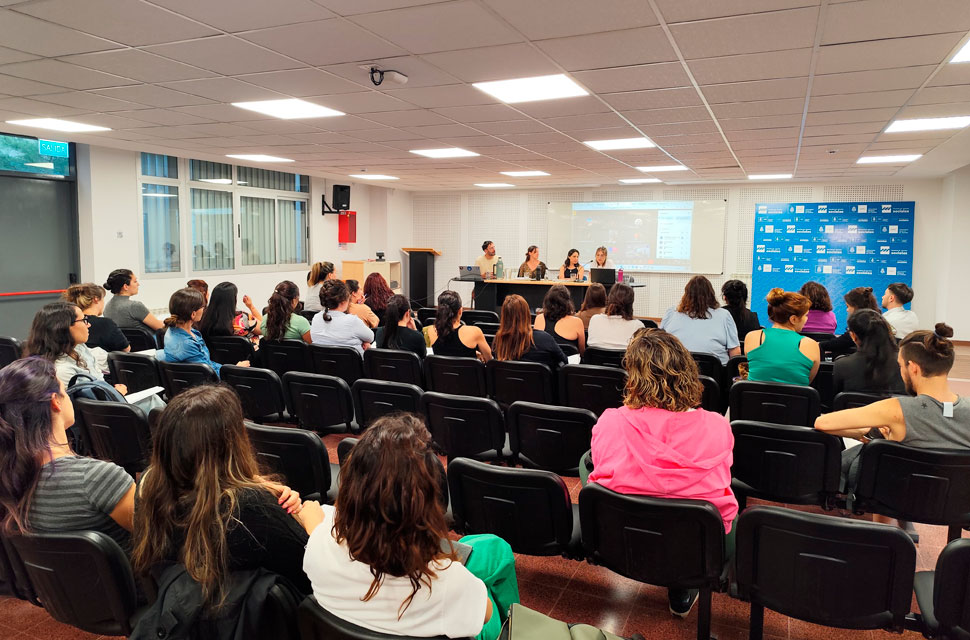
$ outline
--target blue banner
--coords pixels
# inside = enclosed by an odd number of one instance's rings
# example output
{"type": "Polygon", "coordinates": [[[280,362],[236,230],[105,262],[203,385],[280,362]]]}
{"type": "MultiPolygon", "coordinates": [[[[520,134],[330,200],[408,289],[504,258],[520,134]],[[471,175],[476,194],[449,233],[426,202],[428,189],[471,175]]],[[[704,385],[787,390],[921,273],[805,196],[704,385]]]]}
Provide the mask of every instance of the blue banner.
{"type": "Polygon", "coordinates": [[[841,202],[837,203],[772,203],[756,205],[751,301],[751,308],[758,313],[763,325],[768,325],[765,299],[771,288],[777,287],[797,292],[806,281],[813,280],[824,285],[829,292],[840,332],[845,331],[846,311],[843,294],[856,287],[871,287],[878,303],[888,284],[896,282],[912,283],[912,264],[915,202],[841,202]]]}

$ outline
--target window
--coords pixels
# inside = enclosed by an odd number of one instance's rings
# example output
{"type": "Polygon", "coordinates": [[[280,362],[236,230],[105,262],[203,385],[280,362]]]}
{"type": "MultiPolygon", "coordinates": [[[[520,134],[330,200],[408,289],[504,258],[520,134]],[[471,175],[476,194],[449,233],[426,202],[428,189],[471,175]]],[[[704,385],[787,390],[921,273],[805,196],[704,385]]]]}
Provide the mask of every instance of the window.
{"type": "Polygon", "coordinates": [[[200,189],[191,189],[192,244],[193,250],[193,271],[199,271],[234,269],[233,209],[231,192],[200,189]]]}
{"type": "Polygon", "coordinates": [[[243,265],[258,265],[275,264],[275,241],[276,237],[275,224],[275,201],[271,199],[243,196],[240,202],[241,226],[241,256],[243,265]]]}
{"type": "Polygon", "coordinates": [[[46,140],[23,136],[0,134],[0,171],[57,176],[61,178],[73,175],[74,148],[70,143],[46,140]]]}
{"type": "Polygon", "coordinates": [[[237,184],[257,188],[273,189],[280,191],[292,191],[309,193],[309,176],[269,170],[241,166],[236,169],[238,174],[237,184]]]}
{"type": "Polygon", "coordinates": [[[147,176],[178,179],[178,158],[173,156],[145,153],[141,153],[141,175],[147,176]]]}
{"type": "Polygon", "coordinates": [[[163,185],[142,183],[142,213],[145,273],[169,273],[181,271],[180,250],[178,187],[163,185]]]}
{"type": "Polygon", "coordinates": [[[283,264],[298,264],[307,263],[307,231],[306,200],[277,200],[279,216],[279,242],[278,263],[283,264]]]}
{"type": "Polygon", "coordinates": [[[213,162],[194,160],[190,160],[190,180],[205,182],[215,184],[232,185],[232,166],[228,164],[213,162]]]}

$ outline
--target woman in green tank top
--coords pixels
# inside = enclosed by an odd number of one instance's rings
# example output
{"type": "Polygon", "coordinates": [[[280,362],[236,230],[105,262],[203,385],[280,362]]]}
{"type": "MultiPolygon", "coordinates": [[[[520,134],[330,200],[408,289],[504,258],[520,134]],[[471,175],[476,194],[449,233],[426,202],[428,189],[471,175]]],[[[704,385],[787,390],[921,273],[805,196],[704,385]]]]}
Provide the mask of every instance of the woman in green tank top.
{"type": "Polygon", "coordinates": [[[798,333],[806,323],[811,304],[808,298],[800,294],[775,288],[767,296],[768,312],[773,327],[748,333],[745,343],[749,371],[748,379],[753,381],[776,382],[808,386],[819,368],[820,354],[818,343],[798,333]]]}

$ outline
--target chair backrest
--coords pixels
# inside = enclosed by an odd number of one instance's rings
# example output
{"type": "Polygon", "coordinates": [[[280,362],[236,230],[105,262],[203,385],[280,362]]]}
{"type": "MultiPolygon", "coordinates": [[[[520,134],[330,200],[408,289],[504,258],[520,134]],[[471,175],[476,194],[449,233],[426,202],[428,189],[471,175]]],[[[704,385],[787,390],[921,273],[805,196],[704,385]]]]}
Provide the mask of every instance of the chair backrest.
{"type": "Polygon", "coordinates": [[[22,346],[19,340],[12,337],[0,336],[0,370],[4,367],[22,356],[22,346]]]}
{"type": "Polygon", "coordinates": [[[463,458],[457,458],[448,463],[447,474],[455,530],[464,534],[492,533],[509,543],[514,552],[532,555],[556,555],[570,551],[573,526],[573,512],[568,490],[561,477],[550,471],[501,467],[463,458]]]}
{"type": "Polygon", "coordinates": [[[422,366],[421,361],[417,354],[404,350],[370,348],[364,351],[363,366],[364,373],[367,378],[423,386],[422,366]]]}
{"type": "Polygon", "coordinates": [[[201,363],[176,363],[159,361],[158,365],[166,395],[170,399],[185,389],[199,385],[217,382],[218,378],[213,370],[209,365],[201,363]]]}
{"type": "Polygon", "coordinates": [[[747,357],[743,355],[730,356],[728,363],[725,367],[725,383],[730,387],[734,380],[740,376],[739,366],[743,363],[747,363],[747,357]]]}
{"type": "Polygon", "coordinates": [[[147,416],[140,407],[123,402],[110,402],[79,398],[74,400],[75,409],[82,415],[87,443],[95,457],[113,462],[123,468],[134,478],[135,474],[144,470],[150,459],[152,444],[147,416]]]}
{"type": "Polygon", "coordinates": [[[257,359],[259,366],[273,370],[281,379],[285,373],[292,371],[301,372],[311,372],[312,370],[307,344],[301,340],[292,339],[280,340],[261,339],[257,359]]]}
{"type": "Polygon", "coordinates": [[[517,401],[523,401],[544,404],[556,404],[556,398],[553,374],[547,365],[542,363],[517,361],[500,361],[493,359],[487,363],[486,370],[489,395],[503,406],[508,406],[517,401]]]}
{"type": "Polygon", "coordinates": [[[970,539],[962,539],[950,542],[943,550],[937,560],[934,579],[933,602],[934,615],[940,626],[943,637],[970,638],[970,606],[966,606],[970,597],[970,539]]]}
{"type": "Polygon", "coordinates": [[[357,380],[364,377],[363,362],[361,355],[354,348],[339,346],[329,346],[314,344],[309,346],[309,355],[313,372],[324,375],[336,376],[344,380],[348,386],[353,384],[357,380]]]}
{"type": "Polygon", "coordinates": [[[732,487],[736,494],[784,503],[829,505],[839,489],[842,444],[839,438],[813,429],[789,425],[780,425],[754,421],[734,420],[731,425],[734,436],[732,475],[732,487]]]}
{"type": "Polygon", "coordinates": [[[823,342],[836,339],[835,335],[830,333],[814,332],[800,332],[800,335],[810,338],[820,343],[823,342]]]}
{"type": "Polygon", "coordinates": [[[608,408],[617,408],[622,406],[623,396],[627,379],[627,372],[619,367],[584,364],[567,364],[559,369],[559,402],[567,406],[591,410],[597,416],[608,408]]]}
{"type": "Polygon", "coordinates": [[[128,558],[118,544],[104,533],[91,531],[64,533],[41,533],[9,537],[10,545],[22,562],[30,581],[45,609],[56,620],[90,633],[114,636],[127,636],[131,631],[130,619],[136,609],[136,597],[135,584],[128,558]]]}
{"type": "Polygon", "coordinates": [[[251,443],[259,460],[275,473],[284,477],[287,485],[300,493],[304,499],[325,499],[332,483],[328,452],[320,437],[313,432],[294,428],[259,425],[246,421],[246,429],[251,443]]]}
{"type": "Polygon", "coordinates": [[[827,411],[831,408],[834,398],[834,363],[823,361],[820,365],[815,377],[811,382],[811,386],[817,390],[819,394],[821,407],[827,411]]]}
{"type": "Polygon", "coordinates": [[[555,406],[518,401],[509,406],[506,421],[511,453],[525,465],[571,476],[578,475],[579,460],[590,448],[592,427],[596,424],[597,416],[587,409],[555,406]]]}
{"type": "Polygon", "coordinates": [[[487,389],[485,365],[478,358],[430,355],[425,358],[424,365],[425,381],[427,390],[456,395],[463,395],[481,397],[487,397],[487,389]]]}
{"type": "Polygon", "coordinates": [[[724,367],[718,357],[711,353],[699,352],[691,352],[691,355],[697,365],[700,375],[708,376],[720,384],[724,377],[724,367]]]}
{"type": "Polygon", "coordinates": [[[500,327],[500,323],[496,322],[476,322],[475,325],[482,330],[484,334],[491,335],[495,335],[498,331],[500,327]]]}
{"type": "Polygon", "coordinates": [[[659,328],[657,324],[654,320],[641,318],[640,320],[645,328],[655,328],[653,329],[659,328]]]}
{"type": "Polygon", "coordinates": [[[281,379],[274,371],[267,369],[226,364],[221,367],[220,378],[236,390],[240,398],[245,416],[250,420],[260,421],[269,416],[277,416],[281,421],[286,407],[281,379]]]}
{"type": "Polygon", "coordinates": [[[300,372],[289,372],[284,375],[282,380],[286,399],[290,414],[298,418],[302,427],[315,431],[339,429],[345,431],[353,430],[354,413],[353,400],[350,388],[344,380],[339,377],[300,372]]]}
{"type": "Polygon", "coordinates": [[[909,521],[928,524],[970,527],[970,450],[921,449],[886,440],[875,440],[863,446],[860,454],[858,475],[854,495],[854,507],[857,511],[872,512],[909,521]]]}
{"type": "Polygon", "coordinates": [[[157,386],[163,386],[158,368],[157,361],[154,357],[149,355],[117,351],[108,353],[108,365],[113,380],[118,383],[124,384],[130,393],[157,386]]]}
{"type": "Polygon", "coordinates": [[[206,344],[210,352],[210,358],[215,362],[221,364],[229,364],[234,365],[243,360],[251,360],[254,355],[254,350],[252,342],[248,339],[242,336],[237,336],[217,336],[209,337],[205,339],[206,344]]]}
{"type": "Polygon", "coordinates": [[[782,614],[817,624],[854,629],[902,629],[904,619],[910,610],[916,561],[916,550],[910,537],[899,527],[803,512],[774,506],[756,506],[744,511],[737,522],[736,545],[737,584],[740,597],[759,607],[766,607],[782,614]]]}
{"type": "Polygon", "coordinates": [[[575,355],[580,355],[578,347],[572,343],[562,342],[557,341],[557,344],[564,355],[568,358],[575,355]]]}
{"type": "Polygon", "coordinates": [[[610,366],[622,368],[622,361],[625,355],[625,350],[619,349],[610,349],[595,347],[587,347],[582,357],[582,363],[591,365],[610,366]]]}
{"type": "Polygon", "coordinates": [[[434,440],[446,453],[449,460],[457,457],[484,458],[493,458],[502,457],[505,440],[504,417],[499,405],[493,400],[477,397],[453,395],[434,392],[425,392],[421,399],[421,413],[426,416],[429,430],[434,440]]]}
{"type": "Polygon", "coordinates": [[[723,413],[722,398],[721,390],[717,380],[707,375],[700,375],[699,379],[703,387],[701,402],[701,408],[710,411],[718,413],[723,413]]]}
{"type": "Polygon", "coordinates": [[[730,415],[732,420],[737,419],[812,427],[820,412],[820,397],[817,390],[811,387],[778,383],[748,381],[744,380],[733,384],[730,391],[730,415]]]}
{"type": "Polygon", "coordinates": [[[469,310],[471,309],[462,311],[461,320],[466,324],[473,326],[477,326],[479,322],[498,324],[500,321],[499,315],[494,311],[480,310],[469,310]]]}
{"type": "Polygon", "coordinates": [[[377,419],[385,415],[399,411],[418,413],[420,409],[420,399],[423,393],[422,389],[415,385],[381,380],[361,379],[355,382],[352,387],[353,402],[358,424],[363,431],[377,419]]]}
{"type": "Polygon", "coordinates": [[[131,352],[135,352],[152,349],[158,349],[159,345],[156,339],[155,334],[144,329],[133,327],[120,327],[122,333],[129,342],[131,352]]]}
{"type": "Polygon", "coordinates": [[[724,527],[720,514],[715,506],[707,501],[663,498],[621,494],[591,482],[580,491],[579,502],[583,545],[588,559],[626,577],[653,585],[680,588],[707,588],[719,590],[723,582],[725,556],[724,547],[724,527]]]}
{"type": "MultiPolygon", "coordinates": [[[[309,596],[300,605],[298,611],[298,621],[301,640],[403,640],[408,637],[386,634],[367,629],[346,621],[324,609],[318,604],[313,596],[309,596]]],[[[426,640],[448,640],[443,636],[437,636],[426,640]]]]}
{"type": "Polygon", "coordinates": [[[359,441],[359,438],[351,437],[346,437],[341,439],[337,446],[338,463],[341,467],[346,461],[353,449],[359,441]]]}
{"type": "Polygon", "coordinates": [[[837,411],[852,408],[862,407],[891,397],[890,395],[886,395],[860,392],[842,392],[834,396],[832,404],[832,411],[837,411]]]}
{"type": "Polygon", "coordinates": [[[435,318],[437,309],[435,308],[417,308],[417,314],[418,320],[423,324],[421,325],[427,326],[434,323],[435,318]]]}
{"type": "Polygon", "coordinates": [[[304,309],[300,310],[296,312],[310,322],[312,322],[313,318],[320,311],[311,311],[304,309]]]}
{"type": "Polygon", "coordinates": [[[4,595],[9,595],[30,602],[36,606],[44,607],[38,598],[21,559],[12,545],[8,536],[0,532],[0,581],[4,590],[4,595]]]}

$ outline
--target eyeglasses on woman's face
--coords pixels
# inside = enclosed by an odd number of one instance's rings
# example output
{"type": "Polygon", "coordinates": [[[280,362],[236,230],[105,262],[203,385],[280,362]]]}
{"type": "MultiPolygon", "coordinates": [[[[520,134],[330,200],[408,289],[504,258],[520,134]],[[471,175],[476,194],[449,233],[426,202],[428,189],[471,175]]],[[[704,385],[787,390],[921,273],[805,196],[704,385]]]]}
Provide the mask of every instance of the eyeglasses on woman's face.
{"type": "Polygon", "coordinates": [[[86,325],[90,326],[90,322],[87,317],[83,316],[79,318],[76,318],[72,321],[72,325],[78,323],[83,323],[86,325]]]}

